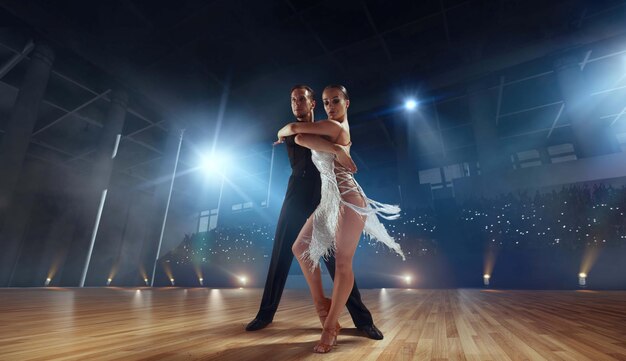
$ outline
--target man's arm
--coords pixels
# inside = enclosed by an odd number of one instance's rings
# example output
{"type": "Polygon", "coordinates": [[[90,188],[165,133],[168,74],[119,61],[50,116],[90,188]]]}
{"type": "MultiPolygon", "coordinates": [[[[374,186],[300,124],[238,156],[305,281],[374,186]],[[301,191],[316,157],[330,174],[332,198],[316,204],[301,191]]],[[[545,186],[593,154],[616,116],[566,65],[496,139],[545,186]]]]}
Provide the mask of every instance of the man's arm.
{"type": "Polygon", "coordinates": [[[334,154],[338,162],[351,172],[356,173],[357,169],[356,165],[350,155],[346,146],[342,146],[331,142],[318,135],[306,134],[297,134],[295,138],[296,144],[311,149],[318,151],[321,151],[334,154]]]}

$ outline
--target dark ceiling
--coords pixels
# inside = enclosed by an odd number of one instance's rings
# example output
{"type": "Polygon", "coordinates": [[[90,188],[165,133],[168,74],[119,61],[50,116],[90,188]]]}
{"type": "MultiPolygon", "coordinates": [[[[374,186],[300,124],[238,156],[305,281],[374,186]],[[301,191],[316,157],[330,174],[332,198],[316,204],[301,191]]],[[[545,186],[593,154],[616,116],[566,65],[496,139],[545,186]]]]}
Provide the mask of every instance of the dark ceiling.
{"type": "MultiPolygon", "coordinates": [[[[86,1],[0,1],[0,65],[21,52],[30,41],[50,43],[57,56],[29,154],[69,166],[87,166],[93,158],[93,147],[112,89],[124,88],[131,94],[130,111],[126,121],[118,171],[145,180],[154,178],[156,161],[163,155],[166,134],[180,124],[194,130],[196,144],[220,131],[219,140],[234,144],[267,144],[279,126],[290,119],[287,90],[295,83],[308,83],[318,89],[329,83],[346,83],[355,100],[352,113],[374,121],[357,131],[369,147],[362,146],[361,159],[374,159],[367,153],[372,144],[393,149],[393,139],[380,116],[365,117],[389,107],[407,92],[417,92],[437,101],[449,101],[466,93],[467,82],[484,79],[495,88],[503,75],[509,79],[532,75],[551,69],[555,55],[573,50],[583,57],[588,46],[624,36],[625,5],[624,0],[600,1],[566,0],[542,1],[525,0],[321,1],[284,0],[280,1],[202,0],[156,1],[140,0],[86,1]]],[[[27,63],[27,57],[0,80],[0,130],[8,115],[27,63]]],[[[472,142],[461,127],[448,137],[464,155],[472,142]]],[[[503,101],[503,114],[520,107],[513,96],[503,101]]],[[[503,130],[505,136],[528,131],[514,126],[503,130]]],[[[448,105],[450,118],[464,106],[448,105]]],[[[467,118],[452,125],[457,128],[468,123],[467,118]]],[[[190,153],[182,162],[190,166],[190,153]]],[[[555,115],[546,116],[548,127],[555,115]]],[[[260,153],[268,151],[259,145],[260,153]]]]}
{"type": "MultiPolygon", "coordinates": [[[[192,106],[220,96],[226,84],[233,90],[288,69],[298,70],[306,74],[308,68],[323,68],[328,75],[357,84],[368,84],[372,90],[401,79],[425,80],[432,75],[487,56],[502,54],[524,45],[576,31],[584,14],[620,1],[475,1],[428,0],[424,1],[224,1],[66,1],[2,1],[5,12],[3,18],[11,17],[33,29],[26,34],[45,38],[103,71],[120,83],[144,94],[169,93],[172,105],[192,106]],[[157,91],[156,84],[171,88],[157,91]]],[[[91,73],[84,81],[93,81],[91,73]]]]}

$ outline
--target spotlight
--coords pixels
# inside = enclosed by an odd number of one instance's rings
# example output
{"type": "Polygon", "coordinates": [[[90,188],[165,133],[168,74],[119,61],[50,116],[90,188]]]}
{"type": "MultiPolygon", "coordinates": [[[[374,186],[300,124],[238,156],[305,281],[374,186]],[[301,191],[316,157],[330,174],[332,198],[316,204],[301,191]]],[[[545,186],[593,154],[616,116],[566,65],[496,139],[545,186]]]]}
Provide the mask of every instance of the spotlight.
{"type": "Polygon", "coordinates": [[[226,167],[230,161],[229,157],[224,154],[218,154],[214,153],[202,159],[202,167],[208,175],[213,175],[214,173],[218,173],[223,172],[226,167]]]}
{"type": "Polygon", "coordinates": [[[490,275],[488,274],[484,274],[483,277],[483,282],[484,286],[489,286],[490,282],[490,275]]]}
{"type": "Polygon", "coordinates": [[[49,286],[50,282],[51,282],[51,278],[47,278],[45,282],[45,285],[46,287],[49,286]]]}
{"type": "Polygon", "coordinates": [[[200,285],[203,285],[203,279],[201,276],[199,279],[200,285]]]}
{"type": "Polygon", "coordinates": [[[587,274],[582,272],[578,274],[578,282],[580,287],[584,287],[586,286],[586,282],[587,274]]]}
{"type": "Polygon", "coordinates": [[[408,285],[410,285],[412,280],[412,277],[409,275],[405,275],[404,278],[405,283],[408,285]]]}
{"type": "Polygon", "coordinates": [[[111,284],[112,280],[113,279],[109,278],[108,277],[106,285],[109,286],[111,284]]]}
{"type": "Polygon", "coordinates": [[[176,279],[172,278],[170,280],[172,286],[176,285],[175,284],[175,280],[176,279]]]}
{"type": "Polygon", "coordinates": [[[149,280],[146,278],[144,278],[144,283],[145,281],[146,286],[148,286],[149,280]]]}
{"type": "Polygon", "coordinates": [[[247,281],[247,277],[245,276],[239,276],[238,279],[239,277],[239,281],[241,285],[242,286],[246,286],[247,281]]]}
{"type": "Polygon", "coordinates": [[[416,100],[412,99],[407,99],[409,100],[406,100],[404,105],[406,110],[411,111],[415,110],[417,108],[418,104],[416,100]]]}

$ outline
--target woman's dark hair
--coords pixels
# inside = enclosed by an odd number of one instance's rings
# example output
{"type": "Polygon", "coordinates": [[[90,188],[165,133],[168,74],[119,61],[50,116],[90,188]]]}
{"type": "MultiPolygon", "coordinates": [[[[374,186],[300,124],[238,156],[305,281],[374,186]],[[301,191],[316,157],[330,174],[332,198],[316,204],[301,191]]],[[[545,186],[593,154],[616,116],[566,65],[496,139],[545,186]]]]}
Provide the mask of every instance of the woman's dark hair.
{"type": "Polygon", "coordinates": [[[313,89],[306,85],[302,84],[297,84],[292,87],[290,91],[290,96],[292,92],[293,93],[294,90],[299,89],[303,89],[309,92],[310,94],[310,99],[313,100],[315,99],[315,94],[313,90],[313,89]]]}
{"type": "Polygon", "coordinates": [[[349,100],[349,97],[347,89],[342,85],[334,84],[332,84],[325,87],[324,90],[325,91],[328,89],[337,89],[339,90],[343,93],[346,100],[349,100]]]}

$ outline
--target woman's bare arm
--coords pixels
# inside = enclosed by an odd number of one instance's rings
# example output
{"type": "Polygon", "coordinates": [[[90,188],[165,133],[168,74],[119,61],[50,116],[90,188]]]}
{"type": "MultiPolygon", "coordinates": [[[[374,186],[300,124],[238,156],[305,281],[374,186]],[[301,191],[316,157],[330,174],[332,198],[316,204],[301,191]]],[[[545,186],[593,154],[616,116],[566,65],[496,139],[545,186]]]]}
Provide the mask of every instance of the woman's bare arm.
{"type": "Polygon", "coordinates": [[[277,137],[278,139],[297,134],[311,134],[327,136],[332,139],[336,139],[343,129],[337,122],[327,121],[320,121],[316,122],[299,122],[289,123],[279,130],[277,137]]]}

